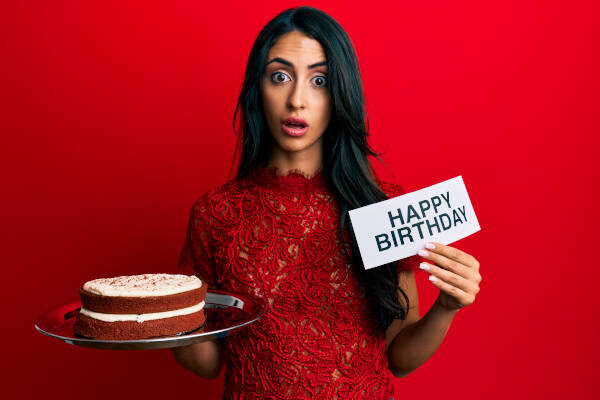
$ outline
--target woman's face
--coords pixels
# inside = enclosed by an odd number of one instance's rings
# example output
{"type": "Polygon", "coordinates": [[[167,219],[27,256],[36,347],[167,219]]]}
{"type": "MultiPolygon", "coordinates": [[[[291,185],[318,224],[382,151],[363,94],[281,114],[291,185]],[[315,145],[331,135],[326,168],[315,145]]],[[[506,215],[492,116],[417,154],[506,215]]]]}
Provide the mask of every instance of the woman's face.
{"type": "Polygon", "coordinates": [[[266,64],[261,83],[262,99],[265,117],[273,138],[273,145],[271,159],[284,157],[289,160],[317,158],[321,163],[322,136],[329,124],[331,116],[331,99],[327,75],[326,56],[319,42],[297,31],[292,31],[280,37],[267,54],[266,64]],[[302,118],[309,125],[303,129],[285,124],[284,121],[290,117],[302,118]]]}

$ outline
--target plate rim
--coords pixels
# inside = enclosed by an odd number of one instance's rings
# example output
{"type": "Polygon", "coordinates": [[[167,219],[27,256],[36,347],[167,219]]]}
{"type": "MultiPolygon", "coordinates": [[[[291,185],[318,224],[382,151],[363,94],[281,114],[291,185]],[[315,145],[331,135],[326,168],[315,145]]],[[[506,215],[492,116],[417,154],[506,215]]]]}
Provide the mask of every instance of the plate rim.
{"type": "MultiPolygon", "coordinates": [[[[33,324],[37,331],[49,337],[61,340],[69,344],[74,345],[104,349],[108,348],[128,350],[137,349],[149,349],[170,347],[177,347],[193,343],[226,337],[231,332],[256,322],[266,315],[267,309],[265,299],[253,297],[245,293],[231,292],[219,290],[208,290],[206,295],[213,294],[224,295],[229,299],[241,301],[245,305],[247,299],[252,303],[251,307],[257,312],[248,320],[236,325],[229,327],[207,332],[194,332],[201,327],[197,328],[189,333],[162,337],[127,340],[114,340],[98,339],[79,337],[69,337],[47,331],[40,327],[41,320],[49,314],[60,310],[60,308],[69,306],[65,313],[77,311],[81,308],[81,301],[75,301],[67,302],[49,309],[45,312],[39,315],[33,324]],[[167,344],[167,346],[159,346],[162,344],[167,344]],[[144,345],[150,345],[145,348],[144,345]]],[[[227,305],[227,304],[212,302],[206,302],[206,304],[227,305]]],[[[244,307],[240,307],[235,305],[228,306],[244,310],[244,307]]]]}

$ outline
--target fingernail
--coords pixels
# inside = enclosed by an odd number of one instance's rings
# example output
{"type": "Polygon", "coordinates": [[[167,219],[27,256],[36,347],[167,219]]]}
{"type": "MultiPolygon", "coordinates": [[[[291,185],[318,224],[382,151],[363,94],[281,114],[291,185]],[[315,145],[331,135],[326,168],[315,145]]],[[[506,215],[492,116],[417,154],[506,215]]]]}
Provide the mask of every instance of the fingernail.
{"type": "Polygon", "coordinates": [[[430,275],[429,278],[430,281],[432,282],[436,282],[437,280],[437,279],[434,275],[430,275]]]}
{"type": "Polygon", "coordinates": [[[425,247],[429,249],[435,249],[435,245],[433,243],[429,243],[429,242],[425,244],[425,247]]]}
{"type": "Polygon", "coordinates": [[[419,267],[423,270],[428,271],[430,270],[429,264],[428,263],[422,262],[419,267]]]}
{"type": "Polygon", "coordinates": [[[418,254],[423,257],[429,256],[427,255],[429,254],[426,250],[420,249],[419,251],[418,249],[418,254]]]}

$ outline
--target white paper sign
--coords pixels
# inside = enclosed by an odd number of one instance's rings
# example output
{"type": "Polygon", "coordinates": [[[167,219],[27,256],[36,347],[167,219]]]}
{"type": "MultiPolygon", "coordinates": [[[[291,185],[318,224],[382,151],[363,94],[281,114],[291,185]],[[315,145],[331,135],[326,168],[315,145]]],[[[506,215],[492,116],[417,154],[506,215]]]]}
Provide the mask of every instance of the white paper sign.
{"type": "Polygon", "coordinates": [[[369,269],[414,255],[430,240],[446,245],[479,231],[480,227],[461,176],[453,178],[420,190],[349,211],[349,215],[365,269],[369,269]]]}

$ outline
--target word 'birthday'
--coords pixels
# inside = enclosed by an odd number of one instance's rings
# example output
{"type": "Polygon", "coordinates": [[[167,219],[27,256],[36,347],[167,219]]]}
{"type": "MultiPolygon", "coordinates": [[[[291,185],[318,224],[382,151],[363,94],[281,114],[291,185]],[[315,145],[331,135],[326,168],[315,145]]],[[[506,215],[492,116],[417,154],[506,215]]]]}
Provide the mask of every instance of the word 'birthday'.
{"type": "Polygon", "coordinates": [[[392,229],[389,233],[382,233],[375,236],[376,243],[380,252],[405,244],[405,240],[412,242],[416,239],[424,239],[426,235],[430,236],[452,228],[467,221],[465,206],[457,207],[453,210],[450,201],[450,192],[448,192],[418,202],[418,205],[414,206],[410,204],[404,209],[398,208],[395,212],[389,211],[387,213],[392,229]]]}

